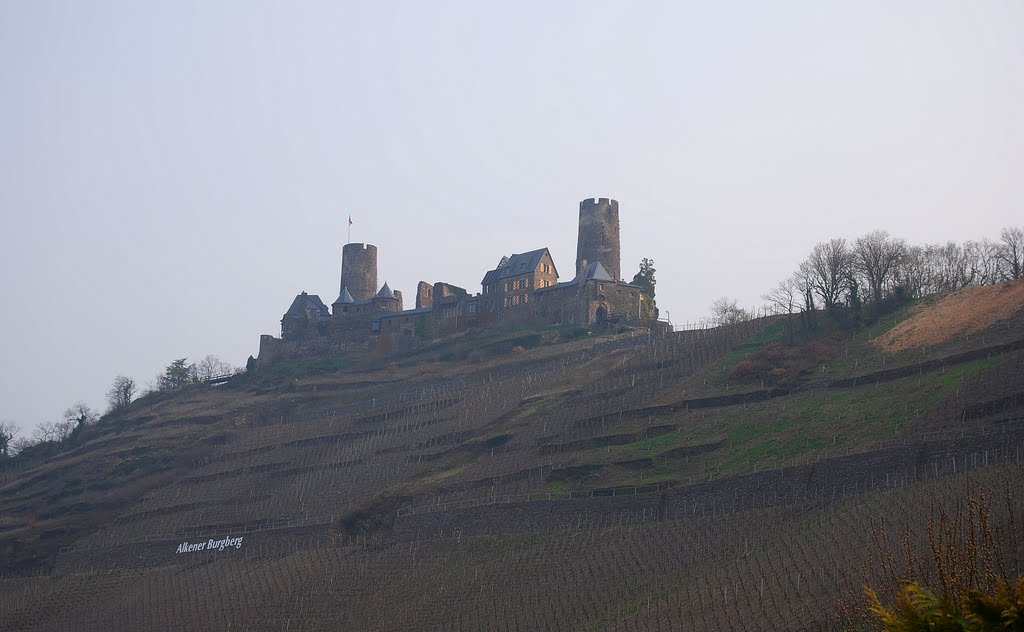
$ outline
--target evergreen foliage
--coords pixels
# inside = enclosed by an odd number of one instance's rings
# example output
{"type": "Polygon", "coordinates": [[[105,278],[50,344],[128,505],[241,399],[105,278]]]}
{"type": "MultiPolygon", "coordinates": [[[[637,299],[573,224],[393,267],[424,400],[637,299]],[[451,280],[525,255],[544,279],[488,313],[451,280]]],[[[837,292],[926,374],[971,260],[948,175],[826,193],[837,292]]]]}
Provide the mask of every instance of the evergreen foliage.
{"type": "Polygon", "coordinates": [[[656,287],[654,260],[644,257],[641,262],[638,273],[632,278],[632,283],[641,288],[642,300],[641,312],[644,317],[649,318],[657,316],[657,311],[655,299],[656,287]]]}

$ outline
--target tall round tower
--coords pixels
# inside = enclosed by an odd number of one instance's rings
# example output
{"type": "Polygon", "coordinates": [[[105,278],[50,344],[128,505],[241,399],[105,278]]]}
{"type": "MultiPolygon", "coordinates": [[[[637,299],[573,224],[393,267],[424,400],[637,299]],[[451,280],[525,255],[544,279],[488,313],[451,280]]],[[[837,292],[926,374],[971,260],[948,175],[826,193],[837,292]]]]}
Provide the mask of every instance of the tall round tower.
{"type": "Polygon", "coordinates": [[[350,243],[343,246],[341,283],[340,292],[342,292],[347,288],[353,299],[359,301],[372,299],[377,291],[377,247],[370,244],[350,243]]]}
{"type": "Polygon", "coordinates": [[[607,198],[592,198],[580,202],[579,228],[576,267],[577,274],[585,265],[599,261],[615,280],[621,280],[620,271],[620,242],[618,201],[607,198]]]}

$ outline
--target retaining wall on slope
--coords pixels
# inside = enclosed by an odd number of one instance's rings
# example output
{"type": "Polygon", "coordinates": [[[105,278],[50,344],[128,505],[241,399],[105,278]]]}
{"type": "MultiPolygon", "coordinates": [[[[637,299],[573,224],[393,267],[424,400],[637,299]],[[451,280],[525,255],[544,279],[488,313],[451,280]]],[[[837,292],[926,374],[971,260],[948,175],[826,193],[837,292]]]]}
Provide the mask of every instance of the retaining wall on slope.
{"type": "Polygon", "coordinates": [[[580,498],[521,500],[505,497],[495,498],[493,503],[447,510],[405,509],[396,517],[393,537],[399,541],[470,535],[495,535],[643,522],[649,520],[670,520],[688,515],[730,513],[753,508],[804,503],[825,503],[840,498],[904,486],[916,482],[940,478],[982,467],[1021,462],[1024,458],[1024,429],[1018,424],[987,435],[914,443],[832,459],[818,464],[802,465],[647,493],[620,490],[618,494],[580,498]]]}

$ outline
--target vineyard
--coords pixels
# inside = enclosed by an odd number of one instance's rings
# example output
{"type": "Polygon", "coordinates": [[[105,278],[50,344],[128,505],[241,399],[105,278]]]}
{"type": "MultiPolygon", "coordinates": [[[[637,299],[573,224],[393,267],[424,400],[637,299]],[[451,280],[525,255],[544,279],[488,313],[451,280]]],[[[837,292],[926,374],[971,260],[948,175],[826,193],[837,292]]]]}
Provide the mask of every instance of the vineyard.
{"type": "Polygon", "coordinates": [[[892,592],[909,569],[880,553],[891,539],[909,552],[928,553],[928,523],[984,502],[995,530],[1000,568],[1008,575],[1024,574],[1024,493],[1024,308],[974,298],[974,310],[997,304],[998,316],[938,336],[928,310],[946,309],[941,302],[918,304],[867,328],[792,341],[794,322],[785,316],[659,335],[636,331],[591,336],[525,332],[453,341],[392,362],[367,360],[333,372],[303,372],[299,365],[138,402],[123,416],[99,425],[86,442],[56,456],[0,469],[0,630],[309,630],[816,630],[849,627],[866,583],[892,592]],[[498,350],[472,360],[461,360],[480,348],[498,350]]]}

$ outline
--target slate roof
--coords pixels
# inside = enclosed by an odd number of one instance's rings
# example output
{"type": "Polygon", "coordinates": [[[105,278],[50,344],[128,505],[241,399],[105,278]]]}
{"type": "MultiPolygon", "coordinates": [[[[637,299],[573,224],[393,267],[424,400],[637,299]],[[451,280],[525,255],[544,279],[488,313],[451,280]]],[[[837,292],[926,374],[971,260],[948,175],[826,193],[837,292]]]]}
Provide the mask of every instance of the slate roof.
{"type": "Polygon", "coordinates": [[[386,281],[384,284],[376,295],[376,298],[380,298],[395,299],[397,298],[393,292],[386,281]]]}
{"type": "MultiPolygon", "coordinates": [[[[504,257],[497,268],[486,273],[482,281],[482,285],[488,285],[499,280],[532,272],[537,269],[544,255],[550,253],[546,247],[536,250],[519,254],[514,254],[508,257],[504,257]]],[[[554,273],[557,277],[557,269],[554,273]]]]}
{"type": "Polygon", "coordinates": [[[335,302],[335,304],[352,304],[356,303],[346,286],[339,297],[335,302]]]}
{"type": "Polygon", "coordinates": [[[432,313],[433,308],[428,307],[426,308],[421,308],[392,312],[383,312],[376,315],[375,320],[395,318],[406,316],[432,313]]]}
{"type": "Polygon", "coordinates": [[[310,309],[318,311],[317,319],[330,319],[330,313],[328,308],[317,295],[311,295],[303,293],[296,296],[296,297],[284,316],[305,315],[306,311],[310,309]]]}
{"type": "Polygon", "coordinates": [[[595,261],[589,263],[582,276],[582,280],[581,281],[578,274],[574,281],[578,283],[587,281],[591,279],[613,282],[614,280],[603,265],[599,261],[595,261]]]}
{"type": "Polygon", "coordinates": [[[537,288],[536,292],[543,292],[552,289],[581,285],[591,280],[616,283],[623,285],[631,285],[620,281],[615,281],[599,261],[595,261],[588,264],[587,268],[583,272],[582,277],[578,275],[569,281],[561,282],[547,288],[537,288]]]}

